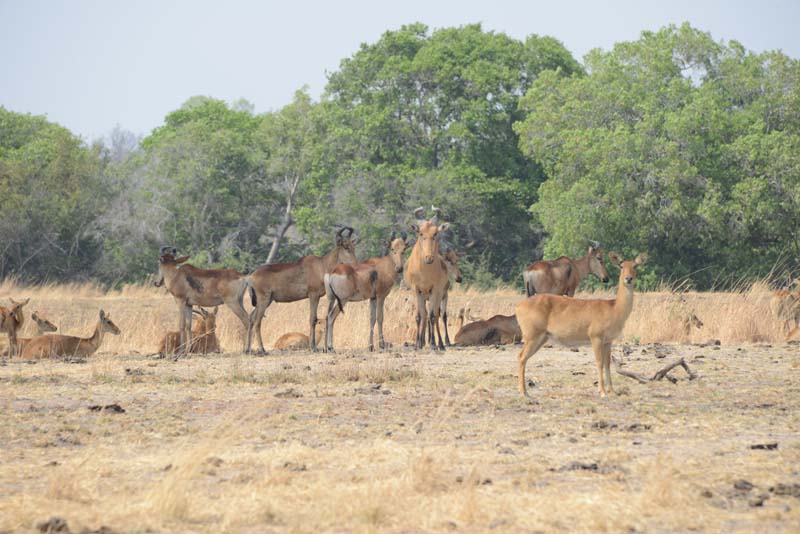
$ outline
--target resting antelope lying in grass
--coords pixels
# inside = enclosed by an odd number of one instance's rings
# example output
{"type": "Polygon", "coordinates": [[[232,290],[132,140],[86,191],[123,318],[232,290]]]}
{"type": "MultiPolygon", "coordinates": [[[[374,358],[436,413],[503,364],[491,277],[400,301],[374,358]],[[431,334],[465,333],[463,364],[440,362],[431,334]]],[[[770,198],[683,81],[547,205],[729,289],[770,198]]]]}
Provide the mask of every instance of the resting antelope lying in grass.
{"type": "Polygon", "coordinates": [[[583,258],[573,259],[566,256],[562,256],[555,260],[545,261],[536,261],[526,268],[523,274],[527,297],[539,293],[573,296],[582,279],[591,273],[598,277],[604,283],[608,281],[608,273],[603,262],[603,251],[598,242],[589,240],[590,244],[587,253],[583,258]]]}
{"type": "Polygon", "coordinates": [[[261,330],[261,325],[265,312],[272,302],[292,302],[309,298],[309,334],[311,351],[317,351],[315,329],[319,300],[325,294],[324,275],[328,273],[338,264],[352,263],[356,261],[355,248],[358,238],[353,238],[354,228],[343,226],[337,231],[335,247],[322,257],[310,255],[290,263],[279,263],[264,265],[249,276],[252,284],[251,295],[255,308],[251,313],[251,326],[245,351],[250,351],[254,332],[258,342],[260,354],[265,352],[261,330]],[[346,230],[348,235],[344,236],[346,230]]]}
{"type": "MultiPolygon", "coordinates": [[[[203,354],[220,352],[220,347],[218,339],[216,335],[216,319],[219,308],[217,305],[211,313],[201,308],[192,311],[200,316],[192,332],[191,343],[188,352],[203,354]]],[[[180,332],[174,331],[166,333],[162,338],[159,345],[159,353],[161,357],[171,356],[181,352],[180,339],[180,332]]]]}
{"type": "Polygon", "coordinates": [[[616,298],[609,300],[591,299],[585,300],[549,294],[538,294],[524,300],[517,305],[516,314],[523,336],[524,345],[518,356],[519,391],[526,397],[525,366],[529,358],[540,349],[549,337],[566,345],[576,346],[591,344],[595,357],[598,375],[598,388],[601,396],[605,396],[607,391],[613,392],[610,369],[611,345],[621,332],[633,306],[633,287],[639,266],[646,262],[647,253],[640,254],[632,261],[624,261],[612,251],[608,258],[621,270],[616,298]]]}
{"type": "Polygon", "coordinates": [[[488,345],[501,344],[512,344],[522,339],[522,334],[515,315],[506,316],[504,315],[496,315],[486,320],[481,320],[467,324],[458,331],[455,337],[455,345],[460,346],[488,345]]]}
{"type": "MultiPolygon", "coordinates": [[[[309,337],[305,334],[298,332],[288,332],[279,337],[274,344],[274,349],[283,350],[301,350],[310,348],[309,337]]],[[[315,336],[321,340],[324,331],[323,327],[325,322],[321,319],[317,319],[315,330],[315,336]]]]}
{"type": "Polygon", "coordinates": [[[325,335],[325,352],[333,351],[333,329],[335,321],[339,314],[344,311],[344,303],[370,299],[370,325],[368,349],[374,351],[374,329],[377,320],[379,349],[386,348],[383,331],[384,302],[394,285],[399,273],[403,272],[403,255],[407,244],[403,237],[394,238],[394,233],[386,256],[378,258],[372,258],[363,262],[337,265],[332,271],[324,275],[324,283],[328,300],[325,335]]]}
{"type": "MultiPolygon", "coordinates": [[[[38,311],[34,311],[31,317],[35,324],[35,332],[32,337],[37,337],[49,332],[55,332],[58,328],[52,322],[41,316],[38,311]]],[[[14,355],[8,346],[3,355],[6,356],[15,356],[20,354],[25,345],[29,342],[31,338],[27,338],[17,337],[18,350],[14,355]]]]}
{"type": "Polygon", "coordinates": [[[105,332],[109,332],[115,335],[120,335],[120,330],[106,314],[100,309],[98,322],[95,327],[93,334],[88,338],[82,338],[74,336],[51,334],[35,337],[28,342],[22,352],[22,359],[33,359],[53,357],[76,356],[89,356],[98,350],[102,342],[105,332]]]}
{"type": "Polygon", "coordinates": [[[249,286],[248,277],[232,269],[200,269],[186,263],[188,256],[176,258],[177,250],[173,247],[162,247],[159,262],[158,279],[154,282],[157,287],[164,285],[176,301],[180,313],[179,326],[180,339],[179,352],[184,354],[188,350],[191,337],[192,306],[211,307],[225,303],[241,321],[244,329],[243,344],[247,350],[250,317],[243,307],[243,297],[249,286]]]}
{"type": "Polygon", "coordinates": [[[23,308],[31,299],[27,299],[18,302],[10,298],[11,305],[7,308],[0,305],[0,331],[5,332],[8,336],[9,353],[13,355],[19,354],[19,346],[17,336],[18,331],[22,328],[25,318],[23,308]]]}

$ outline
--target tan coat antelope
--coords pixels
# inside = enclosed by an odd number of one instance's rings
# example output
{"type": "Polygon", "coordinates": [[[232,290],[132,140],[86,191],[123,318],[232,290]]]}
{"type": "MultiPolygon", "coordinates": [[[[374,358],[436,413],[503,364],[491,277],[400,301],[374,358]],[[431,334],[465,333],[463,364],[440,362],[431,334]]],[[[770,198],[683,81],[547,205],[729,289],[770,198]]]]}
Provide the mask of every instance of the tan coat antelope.
{"type": "MultiPolygon", "coordinates": [[[[410,256],[406,262],[404,270],[404,280],[414,293],[417,301],[415,321],[417,328],[415,346],[418,350],[424,347],[426,331],[431,349],[436,351],[437,347],[433,330],[438,327],[438,323],[441,312],[441,302],[449,283],[447,269],[440,257],[439,243],[440,235],[449,228],[449,223],[438,223],[438,214],[429,220],[418,220],[416,224],[411,224],[410,228],[417,233],[417,239],[410,256]],[[430,302],[429,312],[427,306],[430,302]]],[[[414,216],[418,219],[423,216],[423,207],[414,211],[414,216]]],[[[445,347],[440,338],[438,348],[443,351],[445,347]]]]}
{"type": "Polygon", "coordinates": [[[89,356],[98,350],[102,342],[105,332],[109,332],[115,335],[120,335],[120,330],[103,310],[100,310],[98,322],[95,327],[93,334],[88,338],[82,338],[74,336],[54,334],[48,334],[31,339],[22,350],[22,359],[34,359],[54,357],[82,357],[89,356]]]}
{"type": "Polygon", "coordinates": [[[633,306],[633,289],[638,267],[647,261],[647,253],[640,254],[632,261],[624,261],[612,251],[608,257],[621,270],[616,298],[610,300],[590,299],[586,300],[548,294],[538,294],[524,300],[517,305],[516,314],[522,333],[524,345],[518,356],[518,383],[520,392],[527,396],[525,377],[525,366],[529,358],[540,349],[549,337],[566,345],[578,346],[591,344],[595,355],[598,377],[598,389],[601,396],[613,391],[610,369],[611,345],[621,332],[633,306]]]}

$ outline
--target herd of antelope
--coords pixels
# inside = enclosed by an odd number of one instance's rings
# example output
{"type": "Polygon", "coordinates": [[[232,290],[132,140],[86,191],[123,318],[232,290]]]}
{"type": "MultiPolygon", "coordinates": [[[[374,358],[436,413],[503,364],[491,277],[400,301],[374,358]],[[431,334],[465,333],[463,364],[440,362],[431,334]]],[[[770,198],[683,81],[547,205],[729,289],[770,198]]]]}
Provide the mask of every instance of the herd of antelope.
{"type": "MultiPolygon", "coordinates": [[[[175,247],[161,247],[156,286],[163,286],[175,298],[179,313],[178,330],[164,334],[158,350],[161,357],[221,351],[215,331],[219,305],[228,306],[243,326],[243,351],[250,354],[254,335],[258,343],[258,352],[263,354],[262,321],[270,304],[309,300],[308,335],[297,332],[282,335],[275,344],[276,349],[305,348],[317,352],[317,340],[324,335],[323,351],[334,352],[334,325],[348,302],[370,301],[368,350],[373,351],[376,324],[379,350],[387,347],[383,332],[385,299],[402,278],[416,299],[414,349],[445,350],[450,341],[447,325],[447,298],[451,280],[461,281],[457,252],[440,248],[442,234],[448,230],[449,222],[440,222],[441,210],[432,206],[434,216],[425,220],[423,207],[414,211],[415,222],[409,226],[417,237],[393,234],[385,244],[385,255],[359,262],[356,258],[354,228],[339,225],[334,247],[322,257],[310,255],[293,262],[264,265],[247,276],[232,269],[200,269],[187,263],[188,256],[178,256],[175,247]],[[327,296],[328,307],[323,319],[316,317],[321,296],[327,296]],[[252,311],[245,310],[244,299],[249,293],[252,311]],[[193,314],[200,316],[193,329],[193,314]],[[407,259],[403,257],[409,247],[412,251],[407,259]],[[440,321],[446,333],[442,338],[440,321]]],[[[462,308],[456,323],[455,346],[524,343],[518,357],[518,388],[526,397],[525,365],[549,338],[570,346],[591,346],[595,355],[600,396],[613,392],[610,368],[612,342],[620,335],[633,307],[633,290],[638,268],[648,260],[645,252],[628,261],[609,251],[608,259],[621,270],[615,299],[573,299],[580,281],[590,274],[607,283],[609,277],[600,243],[590,240],[586,256],[574,260],[564,256],[552,261],[535,261],[524,270],[523,277],[527,298],[518,304],[513,315],[497,315],[485,320],[470,317],[462,308]]],[[[32,315],[39,334],[29,339],[16,336],[24,322],[23,308],[29,301],[12,301],[8,308],[0,306],[0,330],[8,334],[9,346],[7,355],[30,359],[60,356],[87,356],[98,350],[105,332],[120,334],[119,329],[101,309],[93,334],[87,338],[47,333],[58,329],[36,312],[32,315]]],[[[772,311],[783,321],[787,339],[800,338],[800,289],[776,291],[771,302],[772,311]]],[[[702,322],[692,312],[684,327],[702,327],[702,322]]]]}

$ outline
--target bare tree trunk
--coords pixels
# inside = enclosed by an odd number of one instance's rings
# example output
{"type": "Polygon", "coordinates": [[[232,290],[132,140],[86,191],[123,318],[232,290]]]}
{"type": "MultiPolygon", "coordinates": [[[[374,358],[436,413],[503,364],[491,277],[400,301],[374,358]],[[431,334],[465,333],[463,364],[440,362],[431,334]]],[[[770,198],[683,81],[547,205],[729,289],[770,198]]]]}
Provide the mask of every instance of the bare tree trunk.
{"type": "Polygon", "coordinates": [[[293,202],[299,181],[300,177],[298,176],[293,179],[287,193],[287,200],[283,222],[278,227],[270,251],[266,260],[266,264],[270,264],[273,263],[278,253],[281,242],[287,230],[294,224],[294,220],[292,216],[293,202]]]}

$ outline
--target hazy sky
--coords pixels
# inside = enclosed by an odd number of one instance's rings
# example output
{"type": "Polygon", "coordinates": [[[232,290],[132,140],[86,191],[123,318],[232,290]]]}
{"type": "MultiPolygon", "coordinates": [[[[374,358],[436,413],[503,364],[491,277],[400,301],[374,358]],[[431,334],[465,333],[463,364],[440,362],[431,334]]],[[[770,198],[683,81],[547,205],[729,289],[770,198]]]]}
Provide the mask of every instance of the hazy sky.
{"type": "Polygon", "coordinates": [[[636,39],[642,30],[655,30],[667,24],[687,21],[719,40],[739,40],[746,48],[758,51],[780,49],[794,58],[800,57],[800,0],[726,1],[683,0],[639,1],[577,1],[489,0],[477,1],[395,0],[390,2],[345,0],[311,1],[126,1],[0,0],[0,105],[14,111],[43,114],[89,140],[109,133],[115,125],[146,135],[192,95],[203,94],[231,102],[243,97],[252,102],[258,112],[278,109],[290,101],[294,91],[306,84],[316,100],[326,84],[326,72],[337,70],[340,60],[355,53],[362,42],[374,43],[383,32],[418,20],[433,28],[481,22],[485,28],[521,39],[532,33],[557,37],[580,60],[592,47],[610,48],[615,42],[636,39]]]}

